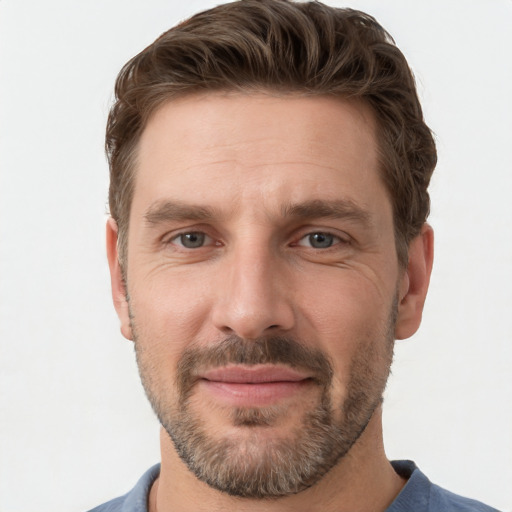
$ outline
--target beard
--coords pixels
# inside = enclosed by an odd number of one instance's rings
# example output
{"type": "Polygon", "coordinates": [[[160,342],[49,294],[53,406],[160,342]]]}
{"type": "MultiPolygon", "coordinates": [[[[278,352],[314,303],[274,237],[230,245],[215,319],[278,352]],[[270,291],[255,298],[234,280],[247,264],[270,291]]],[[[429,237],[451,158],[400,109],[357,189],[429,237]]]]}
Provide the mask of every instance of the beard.
{"type": "Polygon", "coordinates": [[[279,497],[297,493],[315,484],[346,455],[364,431],[377,407],[381,404],[392,360],[394,339],[393,335],[397,309],[394,303],[385,331],[375,339],[362,341],[351,361],[349,378],[342,404],[333,404],[331,393],[334,372],[329,358],[323,351],[311,349],[291,337],[268,337],[248,341],[233,335],[209,347],[192,347],[185,350],[179,359],[174,388],[164,388],[157,378],[150,349],[141,343],[132,317],[136,356],[142,383],[148,398],[161,424],[171,439],[180,458],[197,478],[215,489],[237,497],[262,499],[279,497]],[[261,434],[278,424],[287,413],[286,408],[276,405],[261,407],[234,407],[229,410],[229,423],[241,431],[241,435],[215,434],[205,421],[205,407],[195,401],[194,389],[200,370],[229,365],[283,364],[312,374],[312,382],[317,388],[315,402],[285,436],[261,434]]]}

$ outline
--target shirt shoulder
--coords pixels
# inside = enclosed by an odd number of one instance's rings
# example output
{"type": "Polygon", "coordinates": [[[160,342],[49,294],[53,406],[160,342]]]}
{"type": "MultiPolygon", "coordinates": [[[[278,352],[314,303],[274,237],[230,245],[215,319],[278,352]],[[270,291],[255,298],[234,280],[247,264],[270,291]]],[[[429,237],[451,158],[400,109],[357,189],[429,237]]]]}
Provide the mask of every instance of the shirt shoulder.
{"type": "Polygon", "coordinates": [[[444,489],[433,483],[420,471],[412,461],[393,461],[392,464],[396,472],[401,476],[408,479],[407,483],[386,512],[409,512],[413,510],[416,512],[499,512],[498,510],[488,506],[478,501],[460,496],[444,489]]]}
{"type": "Polygon", "coordinates": [[[499,512],[498,510],[478,501],[455,494],[440,487],[434,484],[431,485],[430,500],[430,506],[429,511],[469,512],[499,512]]]}
{"type": "Polygon", "coordinates": [[[89,512],[121,512],[123,509],[123,505],[125,501],[127,494],[116,498],[98,506],[88,511],[89,512]]]}
{"type": "Polygon", "coordinates": [[[90,510],[87,512],[148,512],[147,506],[149,493],[152,485],[159,475],[160,471],[160,464],[156,464],[147,471],[139,480],[133,489],[126,494],[109,501],[90,510]]]}

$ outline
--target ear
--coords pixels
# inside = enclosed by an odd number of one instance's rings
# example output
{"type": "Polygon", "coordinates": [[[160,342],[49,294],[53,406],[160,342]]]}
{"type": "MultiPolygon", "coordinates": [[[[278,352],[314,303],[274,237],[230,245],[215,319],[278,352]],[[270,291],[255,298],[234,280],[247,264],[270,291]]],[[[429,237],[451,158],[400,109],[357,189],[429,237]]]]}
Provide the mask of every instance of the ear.
{"type": "Polygon", "coordinates": [[[112,295],[114,306],[121,323],[121,332],[123,336],[129,340],[133,340],[131,325],[130,321],[129,308],[127,300],[126,285],[124,281],[119,261],[118,244],[118,229],[116,221],[110,217],[107,222],[106,231],[106,236],[107,256],[110,270],[111,280],[112,295]]]}
{"type": "Polygon", "coordinates": [[[413,335],[418,329],[421,322],[423,309],[430,280],[433,262],[433,242],[434,240],[433,231],[430,225],[424,224],[419,235],[412,240],[409,245],[408,262],[407,268],[402,276],[399,288],[399,294],[398,315],[395,330],[395,339],[404,339],[413,335]]]}

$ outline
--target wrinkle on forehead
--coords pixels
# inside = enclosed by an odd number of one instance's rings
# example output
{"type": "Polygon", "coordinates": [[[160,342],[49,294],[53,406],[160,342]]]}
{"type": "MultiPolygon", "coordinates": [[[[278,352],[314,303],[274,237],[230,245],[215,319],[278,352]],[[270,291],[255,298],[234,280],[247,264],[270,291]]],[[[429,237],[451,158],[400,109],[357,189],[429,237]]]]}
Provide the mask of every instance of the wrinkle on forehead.
{"type": "MultiPolygon", "coordinates": [[[[370,142],[376,142],[376,124],[371,107],[361,100],[319,96],[307,97],[290,94],[277,97],[260,94],[224,94],[211,92],[186,96],[166,103],[154,112],[147,124],[141,138],[142,145],[148,144],[160,127],[166,125],[175,127],[176,135],[182,142],[188,133],[200,136],[201,151],[228,149],[237,146],[244,151],[253,147],[274,142],[274,149],[279,149],[280,139],[287,140],[291,132],[301,143],[302,150],[321,145],[327,153],[332,145],[324,141],[325,127],[332,127],[333,133],[344,131],[343,136],[338,138],[336,145],[342,144],[345,138],[354,139],[362,136],[370,142]],[[345,119],[335,116],[326,116],[325,113],[336,109],[336,105],[341,105],[349,117],[345,119]],[[251,130],[250,137],[247,129],[251,130]]],[[[286,146],[282,146],[283,154],[286,154],[286,146]]],[[[368,144],[367,153],[371,152],[368,144]]],[[[345,149],[350,149],[350,143],[345,149]]]]}
{"type": "MultiPolygon", "coordinates": [[[[230,95],[210,93],[182,98],[163,105],[150,120],[141,140],[137,186],[134,202],[141,206],[137,211],[148,220],[156,220],[155,211],[149,211],[157,201],[185,201],[204,207],[222,209],[225,213],[252,204],[273,217],[282,217],[286,208],[295,208],[294,215],[322,217],[333,215],[333,211],[315,212],[293,206],[308,201],[352,201],[360,210],[375,211],[375,198],[380,202],[387,193],[373,177],[378,175],[378,168],[374,121],[371,109],[362,102],[329,97],[272,96],[234,94],[230,95]],[[365,200],[370,195],[375,196],[372,201],[365,200]]],[[[220,211],[201,212],[197,209],[188,216],[194,218],[217,217],[220,211]]],[[[177,216],[175,206],[163,216],[177,216]]],[[[350,210],[345,207],[343,214],[346,218],[350,210]]],[[[365,215],[358,214],[359,219],[364,220],[365,215]]]]}

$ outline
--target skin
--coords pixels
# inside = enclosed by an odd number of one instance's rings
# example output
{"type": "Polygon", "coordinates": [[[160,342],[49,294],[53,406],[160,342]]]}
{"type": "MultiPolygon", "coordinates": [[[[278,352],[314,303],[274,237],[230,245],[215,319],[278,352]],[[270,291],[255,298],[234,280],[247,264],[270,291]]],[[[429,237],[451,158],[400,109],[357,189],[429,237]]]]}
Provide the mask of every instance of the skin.
{"type": "MultiPolygon", "coordinates": [[[[125,338],[134,339],[126,295],[128,291],[139,343],[146,352],[153,386],[163,394],[174,390],[177,362],[188,346],[207,347],[233,334],[249,341],[269,335],[290,335],[327,354],[335,374],[330,389],[334,404],[341,404],[346,395],[351,361],[362,347],[372,347],[376,374],[387,377],[389,362],[386,357],[385,334],[394,300],[398,305],[394,335],[399,339],[411,336],[419,327],[433,260],[433,233],[427,224],[410,244],[408,268],[401,268],[396,255],[391,202],[379,176],[374,119],[370,109],[361,103],[332,98],[209,93],[168,102],[151,117],[140,141],[135,189],[131,210],[125,284],[118,260],[116,222],[110,219],[107,226],[107,243],[114,302],[125,338]],[[181,233],[205,233],[205,245],[192,249],[184,247],[181,233]],[[330,248],[312,247],[311,233],[326,233],[333,236],[330,248]],[[317,205],[337,206],[337,216],[327,216],[317,205]],[[199,206],[211,209],[208,218],[192,218],[199,206]],[[176,205],[187,206],[187,215],[176,216],[176,205]],[[308,205],[301,216],[290,205],[308,205]]],[[[359,439],[342,459],[315,485],[299,493],[273,500],[241,499],[220,492],[199,481],[182,462],[165,430],[161,434],[162,470],[150,494],[150,511],[208,510],[385,511],[405,482],[394,472],[385,455],[382,438],[381,409],[379,405],[359,439]]],[[[280,418],[272,427],[256,429],[234,426],[226,413],[231,406],[201,386],[194,387],[194,409],[214,438],[255,436],[262,443],[277,436],[285,439],[316,398],[314,388],[276,398],[280,418]]],[[[251,405],[251,394],[244,398],[251,405]]]]}

